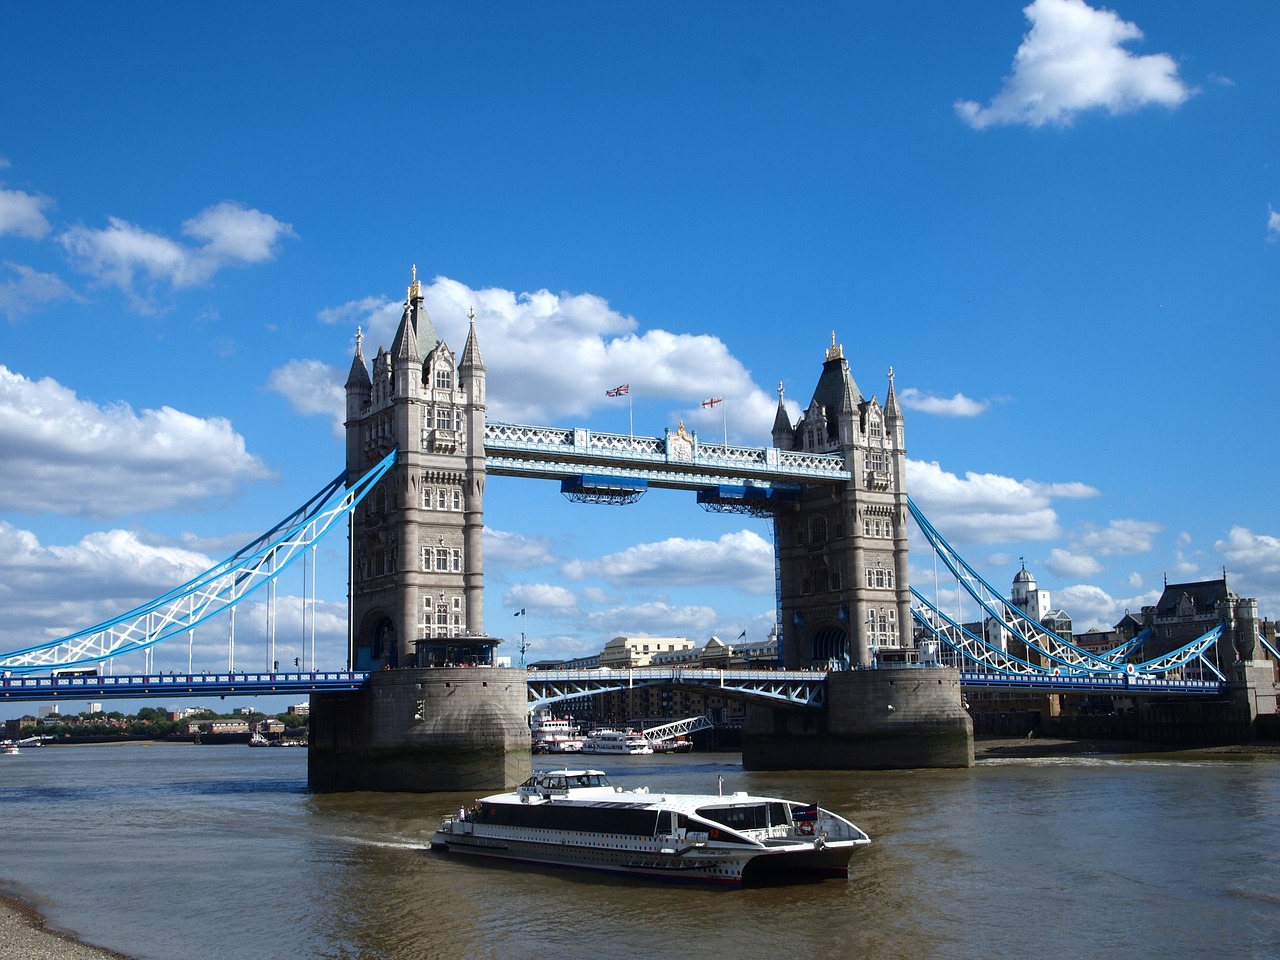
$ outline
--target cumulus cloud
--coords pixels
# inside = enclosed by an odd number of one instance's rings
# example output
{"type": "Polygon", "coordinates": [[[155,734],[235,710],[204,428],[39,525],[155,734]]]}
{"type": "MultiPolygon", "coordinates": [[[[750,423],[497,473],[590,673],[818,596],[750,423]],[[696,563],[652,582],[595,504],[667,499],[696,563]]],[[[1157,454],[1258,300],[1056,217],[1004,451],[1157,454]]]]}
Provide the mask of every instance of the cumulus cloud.
{"type": "Polygon", "coordinates": [[[935,396],[915,388],[906,388],[899,392],[899,399],[905,408],[931,414],[955,417],[971,417],[978,416],[989,408],[991,402],[972,400],[960,392],[949,398],[935,396]]]}
{"type": "Polygon", "coordinates": [[[284,396],[294,411],[306,415],[318,414],[328,417],[335,437],[342,438],[345,434],[346,399],[343,385],[345,378],[340,377],[336,369],[317,360],[292,360],[269,373],[267,388],[284,396]]]}
{"type": "Polygon", "coordinates": [[[1214,547],[1222,556],[1234,583],[1238,583],[1238,589],[1249,595],[1267,599],[1273,607],[1280,599],[1280,537],[1256,533],[1242,526],[1233,526],[1226,538],[1215,542],[1214,547]]]}
{"type": "Polygon", "coordinates": [[[715,608],[699,605],[675,605],[659,600],[653,602],[619,606],[589,613],[587,617],[588,625],[601,640],[595,649],[600,649],[609,638],[620,635],[645,636],[680,636],[697,639],[710,636],[719,619],[715,608]]]}
{"type": "Polygon", "coordinates": [[[1074,553],[1060,548],[1054,548],[1050,553],[1046,561],[1046,567],[1054,574],[1061,577],[1085,577],[1094,575],[1102,570],[1102,566],[1091,557],[1074,553]]]}
{"type": "Polygon", "coordinates": [[[562,614],[574,611],[577,607],[577,599],[570,589],[561,586],[543,583],[527,583],[514,586],[503,595],[503,606],[514,611],[524,610],[526,616],[540,612],[562,614]]]}
{"type": "Polygon", "coordinates": [[[242,484],[270,476],[263,462],[246,451],[244,440],[224,418],[199,418],[168,407],[136,413],[126,404],[103,406],[79,399],[75,393],[50,378],[33,381],[0,365],[0,496],[0,509],[21,513],[53,512],[68,515],[101,517],[197,506],[213,498],[225,498],[235,493],[242,484]]]}
{"type": "MultiPolygon", "coordinates": [[[[519,293],[499,288],[474,289],[450,278],[438,277],[423,286],[424,302],[438,335],[458,354],[467,338],[469,310],[476,311],[476,327],[491,386],[487,399],[492,420],[534,423],[555,423],[586,418],[603,408],[619,409],[620,400],[606,398],[606,391],[623,383],[630,384],[632,400],[670,403],[671,419],[683,418],[690,427],[714,439],[727,427],[731,441],[765,442],[778,404],[776,394],[756,386],[749,372],[718,337],[639,329],[638,321],[611,308],[606,300],[591,294],[553,293],[547,290],[519,293]],[[712,396],[724,397],[725,405],[702,409],[701,402],[712,396]]],[[[356,299],[320,312],[320,322],[359,325],[364,335],[364,355],[371,359],[378,347],[391,344],[403,304],[377,296],[356,299]]],[[[637,423],[637,432],[661,432],[637,423]]]]}
{"type": "Polygon", "coordinates": [[[564,565],[563,572],[569,579],[579,580],[590,577],[599,577],[615,587],[664,587],[672,585],[732,585],[749,593],[766,594],[774,589],[773,548],[754,531],[743,530],[723,535],[718,541],[672,538],[658,542],[641,544],[595,560],[575,560],[564,565]]]}
{"type": "Polygon", "coordinates": [[[1269,207],[1269,213],[1267,227],[1268,240],[1274,241],[1280,237],[1280,213],[1269,207]]]}
{"type": "Polygon", "coordinates": [[[543,537],[531,536],[496,529],[486,526],[483,531],[483,547],[486,564],[494,568],[525,569],[547,565],[555,561],[550,541],[543,537]]]}
{"type": "Polygon", "coordinates": [[[212,565],[207,556],[178,546],[147,544],[137,533],[118,529],[92,533],[73,545],[42,546],[34,533],[0,520],[0,605],[6,612],[0,635],[10,637],[10,642],[0,641],[0,649],[14,649],[60,636],[104,620],[163,593],[188,580],[212,565]]]}
{"type": "Polygon", "coordinates": [[[1115,598],[1098,586],[1087,584],[1078,584],[1055,590],[1053,596],[1053,605],[1069,612],[1073,622],[1073,631],[1077,634],[1089,629],[1110,629],[1120,620],[1126,610],[1137,615],[1144,605],[1154,605],[1159,597],[1159,591],[1152,591],[1127,598],[1115,598]]]}
{"type": "Polygon", "coordinates": [[[75,266],[102,284],[118,287],[141,312],[152,312],[151,294],[160,283],[178,289],[207,283],[222,268],[261,263],[273,259],[283,239],[297,236],[292,226],[264,213],[226,200],[204,210],[183,224],[182,233],[197,242],[189,245],[146,230],[117,217],[109,217],[107,228],[96,229],[80,225],[65,230],[58,238],[75,266]]]}
{"type": "Polygon", "coordinates": [[[1057,514],[1051,504],[1055,497],[1084,497],[1097,495],[1096,489],[1080,483],[1048,484],[1019,480],[994,474],[967,472],[963,478],[942,469],[938,463],[907,460],[908,489],[923,513],[953,543],[1001,543],[1010,541],[1050,539],[1061,535],[1057,514]]]}
{"type": "Polygon", "coordinates": [[[1143,39],[1142,30],[1109,10],[1092,8],[1081,0],[1035,0],[1023,10],[1032,25],[1015,54],[1011,76],[1006,77],[1003,88],[985,108],[972,100],[957,101],[955,108],[960,117],[975,129],[1004,124],[1068,126],[1081,111],[1101,108],[1116,116],[1153,104],[1176,108],[1194,92],[1179,79],[1177,63],[1168,54],[1133,55],[1123,45],[1143,39]]]}
{"type": "Polygon", "coordinates": [[[53,204],[51,199],[40,195],[30,194],[23,191],[0,188],[0,236],[14,235],[32,239],[41,239],[49,233],[52,228],[43,211],[53,204]]]}
{"type": "Polygon", "coordinates": [[[48,304],[66,300],[78,301],[82,299],[56,275],[39,272],[27,266],[6,261],[3,266],[17,277],[0,283],[0,314],[6,315],[11,322],[48,304]]]}
{"type": "Polygon", "coordinates": [[[1074,540],[1079,547],[1103,556],[1129,555],[1148,552],[1152,549],[1154,537],[1164,529],[1160,524],[1148,521],[1130,520],[1112,520],[1105,529],[1097,529],[1088,524],[1074,540]]]}

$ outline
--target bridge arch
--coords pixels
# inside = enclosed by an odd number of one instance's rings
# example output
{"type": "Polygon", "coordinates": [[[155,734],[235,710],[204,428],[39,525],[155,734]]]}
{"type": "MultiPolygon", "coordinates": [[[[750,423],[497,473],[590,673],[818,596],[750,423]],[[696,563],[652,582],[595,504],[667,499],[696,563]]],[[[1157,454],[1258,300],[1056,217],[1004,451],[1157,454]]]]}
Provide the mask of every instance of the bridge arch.
{"type": "Polygon", "coordinates": [[[836,620],[825,620],[814,624],[808,629],[805,645],[809,652],[809,666],[819,666],[838,665],[842,669],[847,669],[850,663],[850,649],[848,629],[836,620]]]}

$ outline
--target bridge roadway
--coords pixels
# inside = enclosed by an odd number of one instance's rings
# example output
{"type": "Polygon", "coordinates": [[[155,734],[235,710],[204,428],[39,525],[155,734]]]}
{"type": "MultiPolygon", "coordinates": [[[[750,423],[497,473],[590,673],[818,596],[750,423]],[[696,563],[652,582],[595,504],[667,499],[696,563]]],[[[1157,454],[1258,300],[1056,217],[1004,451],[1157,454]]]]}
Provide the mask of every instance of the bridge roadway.
{"type": "MultiPolygon", "coordinates": [[[[314,692],[362,689],[370,685],[368,671],[272,672],[239,672],[102,676],[11,676],[0,678],[0,701],[91,700],[189,696],[228,696],[306,695],[314,692]]],[[[815,670],[713,669],[677,665],[626,669],[530,670],[528,676],[530,710],[577,697],[650,686],[683,687],[766,704],[825,708],[827,672],[815,670]]],[[[1218,681],[1174,680],[1140,676],[1016,676],[963,670],[960,675],[962,688],[1005,688],[1047,693],[1086,692],[1135,695],[1170,694],[1222,695],[1228,687],[1218,681]]]]}

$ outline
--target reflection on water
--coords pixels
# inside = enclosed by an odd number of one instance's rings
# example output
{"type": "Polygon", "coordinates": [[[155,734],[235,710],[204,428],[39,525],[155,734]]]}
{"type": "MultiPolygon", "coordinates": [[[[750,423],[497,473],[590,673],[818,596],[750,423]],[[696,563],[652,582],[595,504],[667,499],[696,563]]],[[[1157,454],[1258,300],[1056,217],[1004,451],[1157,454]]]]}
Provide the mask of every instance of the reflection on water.
{"type": "Polygon", "coordinates": [[[134,956],[167,960],[218,958],[540,958],[629,960],[695,952],[700,960],[733,960],[770,954],[811,958],[1024,958],[1028,956],[1275,956],[1280,918],[1280,761],[1269,758],[1222,760],[1079,758],[985,762],[967,771],[744,773],[735,754],[592,758],[617,784],[677,792],[745,790],[822,803],[867,829],[874,843],[854,858],[850,880],[733,891],[476,861],[430,852],[426,845],[441,816],[476,798],[466,794],[309,794],[305,789],[305,751],[254,751],[241,746],[129,746],[44,748],[0,761],[0,816],[6,828],[1,874],[8,888],[35,901],[54,925],[134,956]]]}

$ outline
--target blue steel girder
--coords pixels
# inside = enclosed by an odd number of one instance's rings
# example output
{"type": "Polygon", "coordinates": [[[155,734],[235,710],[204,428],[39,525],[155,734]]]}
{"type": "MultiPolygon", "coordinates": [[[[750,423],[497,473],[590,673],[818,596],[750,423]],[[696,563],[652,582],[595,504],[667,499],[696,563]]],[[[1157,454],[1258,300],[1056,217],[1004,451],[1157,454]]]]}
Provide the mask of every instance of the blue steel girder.
{"type": "MultiPolygon", "coordinates": [[[[1052,632],[1007,600],[961,557],[931,524],[908,496],[908,510],[938,558],[955,578],[957,583],[984,611],[985,616],[999,622],[1001,628],[1024,644],[1028,650],[1036,652],[1064,672],[1110,674],[1124,667],[1108,657],[1116,651],[1101,656],[1076,645],[1052,632]]],[[[912,590],[918,601],[936,613],[936,608],[917,591],[912,590]]]]}
{"type": "Polygon", "coordinates": [[[781,450],[773,447],[751,447],[703,442],[694,435],[683,435],[682,442],[676,442],[676,434],[662,438],[600,432],[582,428],[562,428],[490,422],[485,425],[486,471],[493,475],[562,479],[580,474],[643,480],[650,486],[692,490],[748,484],[794,491],[807,484],[838,484],[852,479],[842,457],[781,450]]]}
{"type": "Polygon", "coordinates": [[[112,619],[61,638],[0,655],[0,669],[15,674],[81,666],[90,666],[150,647],[169,638],[187,633],[213,616],[226,612],[278,577],[343,518],[347,516],[395,462],[395,449],[346,489],[344,472],[309,500],[305,506],[230,557],[156,599],[112,619]]]}
{"type": "Polygon", "coordinates": [[[653,686],[664,686],[694,690],[704,694],[712,691],[724,696],[776,706],[780,704],[822,709],[826,703],[826,671],[723,670],[680,666],[635,668],[624,670],[592,669],[570,670],[538,670],[529,672],[529,706],[531,711],[556,702],[604,693],[653,686]]]}

